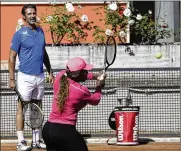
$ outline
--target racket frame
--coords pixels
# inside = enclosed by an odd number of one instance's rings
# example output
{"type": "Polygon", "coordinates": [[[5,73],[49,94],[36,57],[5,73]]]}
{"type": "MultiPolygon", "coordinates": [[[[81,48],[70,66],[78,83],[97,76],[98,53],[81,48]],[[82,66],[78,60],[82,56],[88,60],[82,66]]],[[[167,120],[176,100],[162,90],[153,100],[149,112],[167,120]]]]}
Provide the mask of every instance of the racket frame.
{"type": "MultiPolygon", "coordinates": [[[[116,58],[117,51],[117,47],[115,39],[113,36],[108,36],[105,47],[104,60],[103,73],[105,74],[109,66],[111,66],[114,62],[116,58]],[[114,57],[111,63],[109,64],[107,57],[107,52],[108,50],[107,49],[108,43],[111,38],[112,38],[114,42],[114,46],[115,52],[114,57]]],[[[104,75],[103,74],[100,78],[100,80],[103,80],[104,79],[104,75]]]]}
{"type": "Polygon", "coordinates": [[[30,127],[33,129],[41,127],[43,123],[44,119],[44,115],[41,108],[36,104],[31,101],[26,101],[28,102],[24,101],[24,100],[16,87],[15,86],[14,90],[18,96],[18,102],[21,101],[23,112],[23,119],[25,116],[24,117],[25,113],[29,106],[29,104],[31,104],[35,106],[36,106],[36,109],[37,107],[40,113],[41,111],[42,119],[43,117],[41,124],[40,125],[35,127],[31,125],[26,122],[25,123],[30,127]]]}
{"type": "Polygon", "coordinates": [[[104,70],[107,71],[108,67],[112,65],[114,62],[116,58],[117,51],[117,47],[115,39],[113,36],[109,36],[107,39],[106,44],[105,50],[105,54],[104,58],[105,56],[104,61],[104,70]],[[114,57],[111,63],[108,62],[107,55],[107,50],[108,52],[107,47],[109,44],[110,39],[112,39],[114,43],[114,48],[115,52],[114,57]]]}

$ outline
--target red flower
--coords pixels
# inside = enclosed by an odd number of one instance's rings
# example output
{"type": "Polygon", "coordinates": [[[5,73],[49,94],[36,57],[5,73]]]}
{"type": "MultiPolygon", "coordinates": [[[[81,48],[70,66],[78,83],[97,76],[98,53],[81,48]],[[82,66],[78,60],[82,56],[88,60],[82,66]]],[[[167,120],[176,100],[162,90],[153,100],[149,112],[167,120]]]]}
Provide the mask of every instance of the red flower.
{"type": "Polygon", "coordinates": [[[167,28],[168,26],[168,24],[164,24],[163,23],[162,28],[167,28]]]}
{"type": "Polygon", "coordinates": [[[122,16],[125,9],[124,7],[120,7],[119,9],[119,13],[121,17],[122,16]]]}

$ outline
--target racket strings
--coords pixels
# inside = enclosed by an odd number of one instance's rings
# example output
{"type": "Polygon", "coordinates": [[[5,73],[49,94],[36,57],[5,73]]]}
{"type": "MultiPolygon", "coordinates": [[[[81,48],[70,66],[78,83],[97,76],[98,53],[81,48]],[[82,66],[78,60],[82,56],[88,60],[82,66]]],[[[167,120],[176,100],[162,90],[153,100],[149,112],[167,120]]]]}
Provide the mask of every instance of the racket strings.
{"type": "Polygon", "coordinates": [[[36,107],[32,104],[30,106],[30,112],[31,110],[30,115],[30,121],[31,125],[39,125],[39,121],[41,121],[41,116],[40,116],[38,111],[36,107]]]}
{"type": "Polygon", "coordinates": [[[28,104],[25,106],[23,107],[25,108],[23,112],[24,112],[24,120],[27,125],[32,128],[38,128],[42,125],[44,118],[44,117],[39,107],[36,106],[38,105],[32,104],[28,104]]]}
{"type": "Polygon", "coordinates": [[[106,60],[108,64],[112,64],[113,63],[115,59],[116,50],[115,46],[116,48],[116,44],[114,39],[110,37],[108,40],[107,44],[106,59],[106,60]]]}

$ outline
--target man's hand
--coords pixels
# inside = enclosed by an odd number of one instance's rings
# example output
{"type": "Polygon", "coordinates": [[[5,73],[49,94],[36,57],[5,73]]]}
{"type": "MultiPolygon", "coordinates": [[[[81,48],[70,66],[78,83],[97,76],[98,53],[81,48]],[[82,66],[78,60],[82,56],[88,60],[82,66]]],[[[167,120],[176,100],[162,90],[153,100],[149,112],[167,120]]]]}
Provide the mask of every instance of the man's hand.
{"type": "Polygon", "coordinates": [[[48,80],[49,83],[52,84],[54,83],[54,77],[53,73],[50,73],[48,80]]]}
{"type": "Polygon", "coordinates": [[[16,83],[15,85],[15,80],[11,79],[9,81],[9,86],[11,89],[15,89],[16,83]]]}

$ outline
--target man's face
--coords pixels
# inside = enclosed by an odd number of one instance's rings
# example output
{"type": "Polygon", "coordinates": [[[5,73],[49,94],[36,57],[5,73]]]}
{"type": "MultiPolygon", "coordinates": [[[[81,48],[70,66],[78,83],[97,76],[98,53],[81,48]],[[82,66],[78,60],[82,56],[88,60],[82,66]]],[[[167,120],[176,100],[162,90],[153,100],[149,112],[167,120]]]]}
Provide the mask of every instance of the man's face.
{"type": "Polygon", "coordinates": [[[28,24],[32,25],[36,23],[36,13],[35,9],[31,8],[27,8],[25,11],[25,15],[24,18],[25,20],[28,24]]]}

